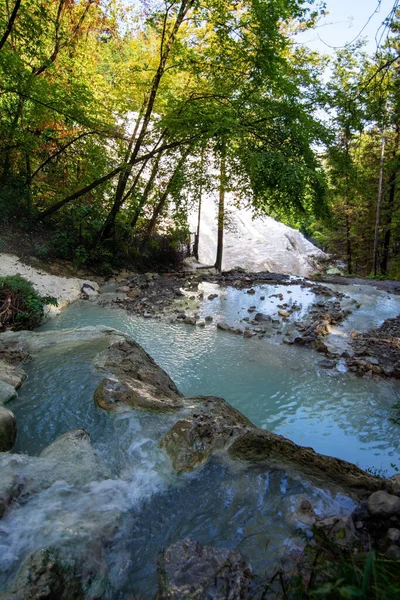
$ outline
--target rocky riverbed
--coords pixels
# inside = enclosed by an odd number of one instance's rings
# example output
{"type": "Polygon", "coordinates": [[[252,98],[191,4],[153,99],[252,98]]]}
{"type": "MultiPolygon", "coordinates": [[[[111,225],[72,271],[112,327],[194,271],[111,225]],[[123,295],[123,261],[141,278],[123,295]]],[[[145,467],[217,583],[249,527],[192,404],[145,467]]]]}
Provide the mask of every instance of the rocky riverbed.
{"type": "MultiPolygon", "coordinates": [[[[51,333],[9,332],[0,336],[3,376],[14,391],[23,381],[24,363],[53,348],[61,351],[64,345],[101,343],[106,347],[94,359],[93,366],[102,377],[93,395],[93,401],[111,420],[114,415],[139,412],[166,424],[155,439],[160,452],[165,453],[176,474],[198,471],[215,458],[231,464],[233,479],[237,469],[264,471],[283,470],[314,485],[346,495],[358,503],[353,513],[328,514],[316,511],[306,496],[297,495],[287,497],[282,519],[311,536],[313,527],[324,530],[334,543],[349,547],[375,548],[396,559],[400,553],[400,478],[385,479],[371,475],[348,462],[319,454],[308,448],[299,446],[281,436],[257,428],[243,415],[220,398],[209,396],[185,398],[171,379],[137,343],[115,330],[103,328],[86,328],[79,330],[66,330],[56,336],[51,333]]],[[[0,596],[2,600],[10,598],[109,598],[111,585],[107,549],[117,539],[123,512],[114,510],[97,512],[95,521],[87,518],[84,525],[64,515],[58,525],[61,535],[49,534],[47,546],[30,544],[31,552],[24,560],[19,572],[0,596]]],[[[25,506],[42,502],[61,485],[65,487],[63,494],[71,494],[73,489],[84,491],[94,485],[107,485],[113,478],[112,470],[92,447],[89,436],[83,428],[64,433],[37,456],[20,455],[9,452],[0,453],[0,462],[3,476],[0,485],[0,515],[6,521],[25,506]]],[[[159,565],[159,597],[187,600],[194,598],[254,598],[253,571],[248,559],[236,550],[203,545],[195,540],[184,538],[163,551],[159,565]]],[[[2,443],[12,450],[12,440],[3,435],[2,443]]]]}
{"type": "MultiPolygon", "coordinates": [[[[275,341],[309,347],[325,356],[320,365],[328,369],[334,368],[339,361],[345,361],[350,371],[363,376],[399,377],[399,333],[396,319],[392,319],[380,328],[367,333],[352,332],[350,342],[344,350],[336,348],[330,343],[329,336],[333,328],[339,325],[360,306],[356,300],[328,285],[313,281],[276,274],[234,271],[218,275],[214,273],[138,274],[120,281],[117,288],[118,298],[102,301],[106,305],[113,304],[148,319],[164,319],[202,327],[212,322],[220,330],[243,337],[271,338],[275,341]],[[247,307],[247,316],[242,316],[238,322],[216,319],[201,308],[208,302],[216,299],[230,288],[254,298],[254,304],[247,307]],[[256,307],[266,298],[260,290],[264,285],[280,287],[285,286],[287,291],[269,295],[277,299],[272,311],[266,313],[256,307]],[[304,311],[301,303],[289,297],[295,289],[308,290],[316,298],[304,311]],[[212,293],[207,292],[207,284],[213,284],[217,290],[212,293]]],[[[398,293],[396,282],[383,287],[392,293],[398,293]]],[[[346,278],[340,278],[340,282],[350,283],[346,278]]]]}

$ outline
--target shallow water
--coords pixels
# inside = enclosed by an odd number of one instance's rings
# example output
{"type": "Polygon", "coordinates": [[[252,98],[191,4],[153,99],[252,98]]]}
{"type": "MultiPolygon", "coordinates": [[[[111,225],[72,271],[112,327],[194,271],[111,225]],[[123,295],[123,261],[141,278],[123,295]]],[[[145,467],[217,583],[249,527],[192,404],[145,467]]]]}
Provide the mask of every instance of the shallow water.
{"type": "MultiPolygon", "coordinates": [[[[105,347],[103,342],[93,341],[81,344],[67,344],[43,351],[37,360],[27,365],[28,380],[10,406],[20,425],[16,452],[29,453],[28,464],[19,468],[38,481],[47,463],[36,455],[62,433],[79,426],[89,430],[93,446],[108,471],[103,480],[72,485],[60,479],[14,507],[0,522],[0,587],[11,581],[22,561],[37,548],[52,544],[70,548],[73,554],[102,535],[103,530],[117,525],[117,533],[106,555],[111,581],[103,597],[125,600],[137,592],[146,600],[153,597],[156,587],[156,563],[160,550],[187,536],[206,544],[239,548],[251,561],[259,579],[276,561],[304,543],[296,533],[284,504],[299,494],[308,498],[321,516],[351,511],[352,503],[279,470],[247,469],[216,457],[195,473],[177,477],[157,444],[176,416],[161,417],[137,411],[109,415],[102,412],[93,402],[93,392],[103,375],[92,368],[93,357],[105,347]]],[[[215,321],[223,318],[231,324],[239,323],[251,305],[262,312],[274,315],[281,300],[268,296],[283,292],[285,302],[301,302],[304,311],[314,299],[312,292],[293,286],[291,295],[285,286],[261,286],[254,297],[230,288],[215,300],[206,300],[200,313],[214,315],[214,323],[202,328],[133,316],[120,309],[103,308],[92,302],[75,303],[41,329],[50,330],[101,324],[127,332],[170,374],[184,395],[210,394],[222,396],[259,426],[283,434],[298,443],[367,467],[393,472],[392,464],[399,464],[399,438],[397,428],[390,423],[391,407],[400,398],[397,382],[359,379],[346,372],[328,371],[317,365],[322,358],[308,349],[276,344],[277,339],[245,339],[216,329],[215,321]]],[[[375,294],[364,309],[376,321],[400,312],[400,298],[390,302],[375,294]]],[[[353,326],[353,315],[341,330],[346,336],[353,326]]]]}

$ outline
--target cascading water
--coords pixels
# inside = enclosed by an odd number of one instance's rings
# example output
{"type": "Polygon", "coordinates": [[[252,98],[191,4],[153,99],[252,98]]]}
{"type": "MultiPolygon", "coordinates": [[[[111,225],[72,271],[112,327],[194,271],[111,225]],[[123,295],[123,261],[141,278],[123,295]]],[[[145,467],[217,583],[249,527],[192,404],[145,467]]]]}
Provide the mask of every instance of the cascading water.
{"type": "MultiPolygon", "coordinates": [[[[34,362],[27,365],[28,379],[11,405],[20,427],[15,455],[3,455],[1,468],[17,468],[20,476],[36,483],[35,492],[16,504],[0,522],[0,587],[5,587],[14,577],[21,563],[39,547],[60,545],[76,555],[106,531],[114,539],[106,554],[111,576],[103,597],[127,599],[136,591],[145,599],[153,597],[156,588],[155,567],[159,550],[187,536],[204,543],[224,547],[238,547],[249,559],[259,576],[279,558],[304,543],[290,520],[290,500],[300,494],[310,500],[317,513],[326,515],[351,511],[352,501],[317,488],[306,481],[278,469],[248,469],[217,457],[193,474],[176,476],[172,471],[165,453],[157,447],[159,439],[177,417],[134,411],[106,415],[93,403],[93,393],[102,376],[91,364],[96,354],[104,349],[104,342],[93,341],[82,344],[71,343],[43,350],[34,362]],[[101,463],[99,473],[71,472],[71,464],[56,468],[50,459],[37,454],[61,434],[78,426],[86,429],[101,463]]],[[[259,426],[280,433],[298,443],[369,468],[392,470],[397,463],[400,444],[396,429],[389,422],[392,405],[400,398],[397,382],[358,379],[346,372],[323,370],[317,363],[321,359],[308,349],[276,344],[274,340],[245,339],[217,330],[213,324],[203,328],[137,317],[120,310],[82,302],[71,306],[41,329],[58,331],[64,328],[101,324],[124,331],[140,343],[171,376],[185,395],[211,394],[222,396],[259,426]]],[[[288,293],[307,310],[315,296],[297,286],[260,286],[253,297],[230,288],[213,301],[205,301],[201,312],[236,324],[253,304],[265,313],[276,309],[272,294],[288,293]]],[[[400,312],[400,299],[374,292],[364,299],[363,313],[380,320],[400,312]]],[[[334,334],[344,340],[352,327],[345,324],[334,334]]],[[[347,288],[346,292],[358,299],[365,291],[347,288]]]]}

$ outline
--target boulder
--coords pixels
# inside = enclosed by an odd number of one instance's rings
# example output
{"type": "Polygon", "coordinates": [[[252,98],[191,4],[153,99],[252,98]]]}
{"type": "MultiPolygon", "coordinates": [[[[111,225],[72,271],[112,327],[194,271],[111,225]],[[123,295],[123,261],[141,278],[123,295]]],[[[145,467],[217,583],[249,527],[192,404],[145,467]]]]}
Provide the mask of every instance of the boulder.
{"type": "Polygon", "coordinates": [[[400,498],[383,490],[381,490],[372,494],[368,499],[368,508],[371,516],[379,518],[388,518],[394,516],[400,516],[400,498]]]}
{"type": "Polygon", "coordinates": [[[93,544],[85,550],[75,548],[73,554],[69,549],[54,547],[41,548],[34,552],[23,564],[16,578],[9,588],[0,595],[0,600],[97,600],[104,598],[109,587],[108,576],[108,570],[102,547],[93,544]]]}
{"type": "Polygon", "coordinates": [[[4,407],[0,406],[0,452],[6,452],[11,450],[15,443],[16,439],[17,431],[16,420],[15,416],[11,411],[4,407]]]}
{"type": "Polygon", "coordinates": [[[249,585],[252,577],[252,570],[246,559],[236,550],[203,546],[199,543],[188,538],[171,545],[162,555],[159,568],[159,589],[157,597],[161,600],[243,600],[247,597],[249,585]]]}
{"type": "Polygon", "coordinates": [[[130,291],[130,287],[126,285],[125,285],[118,287],[116,290],[117,293],[129,293],[130,291]]]}
{"type": "Polygon", "coordinates": [[[330,541],[341,547],[352,547],[357,540],[356,532],[351,515],[340,515],[336,516],[331,516],[315,523],[316,529],[322,531],[330,541]]]}
{"type": "Polygon", "coordinates": [[[179,473],[192,470],[204,462],[215,452],[225,449],[237,436],[254,427],[248,419],[224,400],[213,396],[202,396],[194,398],[185,398],[183,403],[191,409],[191,414],[180,420],[164,435],[160,442],[160,446],[165,449],[171,460],[173,468],[179,473]]]}
{"type": "Polygon", "coordinates": [[[84,429],[74,429],[60,436],[42,451],[39,457],[25,457],[27,464],[15,465],[15,470],[18,474],[20,482],[21,494],[27,496],[50,487],[57,481],[63,481],[70,485],[84,485],[90,482],[99,481],[110,477],[109,470],[96,454],[90,442],[89,434],[84,429]]]}
{"type": "Polygon", "coordinates": [[[177,409],[183,406],[179,396],[173,398],[163,395],[157,387],[149,383],[144,383],[125,375],[122,379],[108,377],[102,380],[94,393],[94,400],[98,407],[104,410],[111,412],[129,408],[134,409],[140,409],[161,412],[177,409]]]}
{"type": "MultiPolygon", "coordinates": [[[[15,389],[18,389],[26,378],[26,373],[20,368],[7,362],[4,360],[0,360],[0,381],[5,383],[11,386],[15,389]]],[[[0,393],[0,404],[1,402],[1,391],[0,393]]]]}
{"type": "Polygon", "coordinates": [[[83,295],[83,299],[87,299],[91,297],[95,297],[98,296],[98,291],[93,285],[86,283],[84,283],[81,289],[82,295],[83,295]]]}
{"type": "Polygon", "coordinates": [[[126,383],[128,387],[133,387],[139,391],[148,386],[150,394],[158,398],[168,398],[174,401],[182,396],[174,383],[164,370],[159,367],[156,363],[143,349],[140,345],[130,339],[124,339],[111,345],[107,350],[99,355],[95,361],[95,366],[101,369],[113,374],[120,383],[126,383]]]}
{"type": "Polygon", "coordinates": [[[19,574],[13,584],[4,592],[0,596],[0,600],[25,600],[29,599],[52,600],[83,600],[85,596],[82,585],[76,572],[76,567],[72,569],[70,564],[64,563],[60,559],[57,551],[50,549],[40,549],[33,554],[26,560],[21,569],[19,574]]]}
{"type": "Polygon", "coordinates": [[[301,472],[320,485],[334,485],[356,497],[364,497],[374,491],[384,489],[392,490],[392,483],[388,480],[374,476],[364,471],[355,465],[344,460],[316,453],[312,448],[300,446],[282,436],[256,428],[246,432],[236,437],[228,450],[229,455],[233,458],[254,463],[264,463],[272,466],[290,468],[297,472],[301,472]]]}

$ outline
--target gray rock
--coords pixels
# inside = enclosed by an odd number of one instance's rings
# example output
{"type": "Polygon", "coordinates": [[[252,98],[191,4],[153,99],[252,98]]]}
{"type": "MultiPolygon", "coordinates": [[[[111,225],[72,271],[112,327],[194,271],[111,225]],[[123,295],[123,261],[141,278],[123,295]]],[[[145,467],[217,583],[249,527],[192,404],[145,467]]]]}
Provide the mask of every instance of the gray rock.
{"type": "Polygon", "coordinates": [[[0,600],[97,600],[104,597],[108,583],[107,578],[107,565],[101,547],[93,547],[73,558],[69,553],[60,548],[50,547],[40,549],[33,553],[24,563],[16,579],[7,590],[0,595],[0,600]]]}
{"type": "Polygon", "coordinates": [[[159,569],[159,587],[158,596],[159,600],[243,600],[247,597],[249,585],[252,577],[252,570],[246,559],[236,550],[203,546],[197,542],[189,539],[185,539],[172,545],[164,552],[159,569]]]}
{"type": "Polygon", "coordinates": [[[297,473],[302,472],[320,485],[322,481],[331,486],[335,485],[358,498],[377,490],[391,489],[391,481],[374,476],[364,471],[355,465],[346,461],[316,453],[312,448],[300,446],[282,436],[256,428],[243,433],[235,438],[227,450],[232,458],[255,464],[263,463],[270,468],[274,466],[279,467],[293,468],[297,473]]]}
{"type": "Polygon", "coordinates": [[[254,427],[248,419],[224,400],[213,396],[201,396],[194,398],[185,398],[183,401],[187,407],[191,409],[191,413],[184,419],[179,420],[163,437],[160,442],[160,446],[165,449],[170,458],[173,468],[178,472],[190,471],[206,461],[212,454],[225,448],[238,436],[249,429],[254,427]]]}
{"type": "MultiPolygon", "coordinates": [[[[14,389],[18,389],[26,378],[26,373],[22,369],[3,360],[0,360],[0,381],[4,382],[9,385],[13,387],[14,389]]],[[[1,402],[1,390],[0,392],[0,404],[1,402]]]]}
{"type": "Polygon", "coordinates": [[[389,528],[386,535],[386,543],[395,544],[400,545],[400,530],[396,528],[389,528]]]}
{"type": "Polygon", "coordinates": [[[393,493],[394,493],[399,496],[400,494],[400,474],[396,474],[390,478],[393,485],[393,493]]]}
{"type": "Polygon", "coordinates": [[[127,408],[163,412],[179,408],[182,406],[182,402],[178,396],[172,397],[165,395],[154,385],[147,382],[145,383],[125,375],[117,378],[104,378],[94,392],[94,400],[98,407],[106,411],[112,412],[127,408]]]}
{"type": "Polygon", "coordinates": [[[318,361],[318,365],[323,368],[328,369],[332,369],[336,366],[336,362],[332,360],[326,359],[322,359],[324,360],[318,361]]]}
{"type": "Polygon", "coordinates": [[[322,530],[329,540],[342,547],[352,547],[356,540],[356,532],[353,520],[351,515],[340,515],[328,517],[316,523],[316,528],[322,530]]]}
{"type": "Polygon", "coordinates": [[[8,402],[17,395],[15,388],[11,385],[2,380],[0,380],[0,406],[2,406],[8,402]]]}
{"type": "Polygon", "coordinates": [[[383,490],[375,492],[368,498],[368,508],[371,515],[375,517],[386,518],[396,515],[400,515],[400,498],[387,492],[383,490]]]}
{"type": "Polygon", "coordinates": [[[311,530],[317,521],[317,517],[311,504],[307,498],[300,494],[295,494],[284,498],[282,504],[282,510],[284,518],[291,528],[294,533],[299,529],[307,529],[311,530]]]}
{"type": "Polygon", "coordinates": [[[271,321],[271,317],[262,313],[256,313],[254,320],[260,323],[261,322],[269,322],[271,321]]]}
{"type": "Polygon", "coordinates": [[[125,285],[117,288],[116,291],[118,293],[129,293],[130,291],[130,287],[126,285],[125,285]]]}
{"type": "Polygon", "coordinates": [[[15,443],[16,439],[17,431],[16,420],[15,416],[11,411],[4,407],[0,406],[0,452],[6,452],[11,450],[15,443]]]}
{"type": "Polygon", "coordinates": [[[140,345],[130,339],[125,339],[111,345],[107,350],[99,355],[95,362],[95,366],[113,375],[122,385],[125,380],[129,388],[137,386],[138,391],[143,391],[148,384],[150,394],[158,398],[167,398],[174,399],[182,397],[182,396],[174,383],[167,373],[157,365],[153,359],[146,353],[140,345]]]}
{"type": "Polygon", "coordinates": [[[98,291],[95,288],[95,287],[87,283],[84,283],[81,289],[82,295],[83,293],[86,298],[93,297],[94,297],[98,295],[98,291]]]}
{"type": "Polygon", "coordinates": [[[185,323],[188,324],[192,325],[196,325],[196,318],[193,316],[186,316],[184,320],[185,323]]]}

